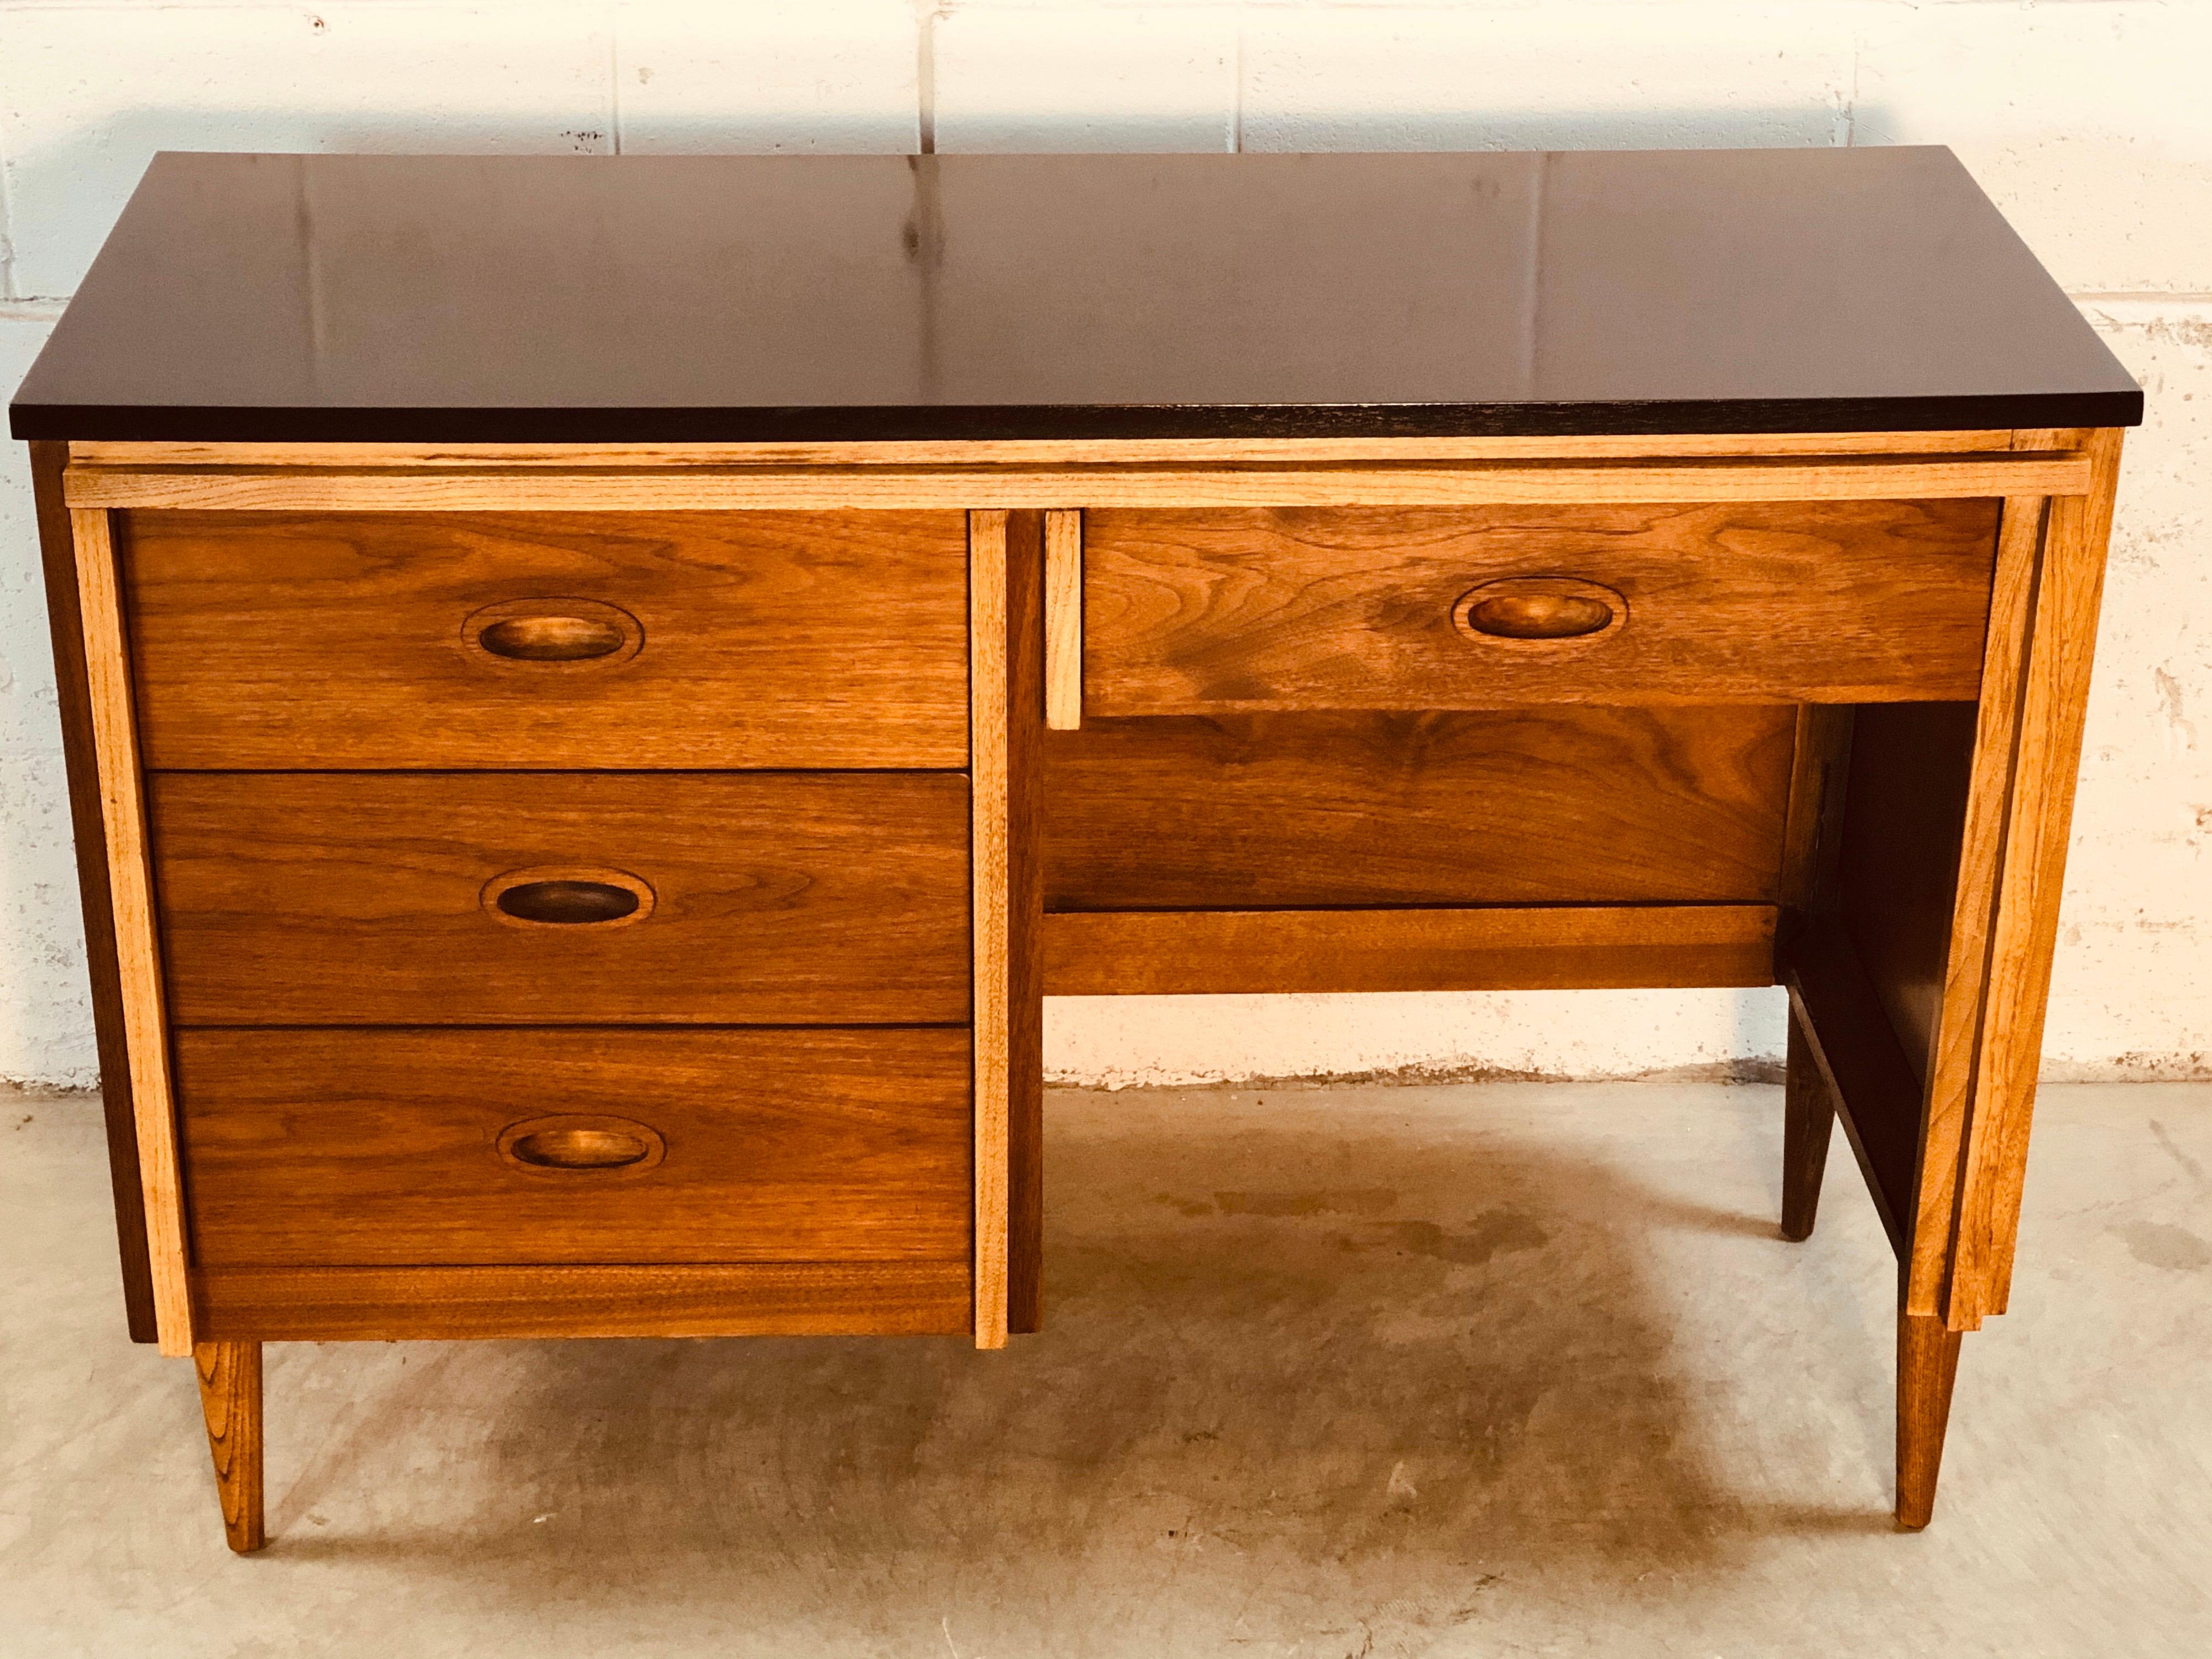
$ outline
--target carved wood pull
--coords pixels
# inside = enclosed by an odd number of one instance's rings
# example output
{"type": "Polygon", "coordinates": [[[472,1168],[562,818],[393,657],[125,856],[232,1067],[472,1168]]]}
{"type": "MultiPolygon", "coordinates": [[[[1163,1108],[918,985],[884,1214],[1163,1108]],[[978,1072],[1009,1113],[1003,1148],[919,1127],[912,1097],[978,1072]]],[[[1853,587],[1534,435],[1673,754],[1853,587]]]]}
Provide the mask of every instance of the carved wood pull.
{"type": "Polygon", "coordinates": [[[657,896],[647,882],[629,872],[615,869],[542,866],[511,871],[493,878],[482,890],[481,902],[494,919],[513,926],[568,928],[626,925],[643,921],[653,910],[657,896]]]}
{"type": "Polygon", "coordinates": [[[594,1115],[560,1115],[522,1121],[507,1126],[497,1137],[496,1150],[502,1162],[527,1172],[597,1172],[639,1171],[656,1166],[665,1156],[665,1141],[659,1133],[646,1124],[619,1117],[594,1115]]]}
{"type": "Polygon", "coordinates": [[[617,606],[589,599],[560,598],[504,601],[483,607],[464,620],[461,640],[471,658],[489,665],[529,669],[605,667],[628,661],[644,647],[643,629],[635,617],[617,606]]]}
{"type": "Polygon", "coordinates": [[[1551,646],[1592,642],[1616,632],[1627,621],[1628,602],[1617,591],[1590,581],[1569,577],[1513,577],[1484,584],[1462,595],[1453,607],[1453,623],[1462,635],[1485,643],[1551,646]]]}

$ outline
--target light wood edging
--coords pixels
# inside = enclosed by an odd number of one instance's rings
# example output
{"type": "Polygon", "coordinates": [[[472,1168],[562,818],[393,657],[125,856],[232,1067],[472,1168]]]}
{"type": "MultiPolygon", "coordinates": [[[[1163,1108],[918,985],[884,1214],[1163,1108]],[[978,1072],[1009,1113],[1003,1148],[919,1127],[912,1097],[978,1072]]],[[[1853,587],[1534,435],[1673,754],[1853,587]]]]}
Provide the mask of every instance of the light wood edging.
{"type": "Polygon", "coordinates": [[[120,991],[145,1212],[159,1349],[165,1355],[188,1356],[194,1346],[181,1185],[150,861],[118,571],[106,512],[73,509],[70,517],[76,560],[94,739],[103,817],[108,831],[107,858],[120,991]]]}
{"type": "Polygon", "coordinates": [[[775,465],[1074,464],[1110,461],[1279,462],[1624,458],[1643,456],[1927,454],[2075,447],[2075,433],[1983,429],[1917,432],[1640,434],[1395,438],[948,440],[770,443],[231,443],[183,441],[76,441],[70,446],[71,459],[90,465],[130,468],[220,465],[258,467],[435,467],[482,465],[562,468],[599,466],[775,465]]]}
{"type": "Polygon", "coordinates": [[[2043,550],[2046,502],[2041,496],[2008,500],[2001,518],[1975,738],[1942,999],[1930,1055],[1904,1313],[1921,1318],[1940,1312],[1952,1255],[1960,1165],[1983,1030],[1984,993],[1990,969],[1990,944],[2012,794],[2024,668],[2043,550]]]}
{"type": "Polygon", "coordinates": [[[1956,1248],[1943,1319],[1952,1331],[1971,1329],[2008,1306],[2028,1141],[2123,434],[2108,428],[2092,434],[2088,447],[2097,473],[2091,492],[2051,501],[2047,514],[2022,688],[2013,779],[1960,1191],[1956,1248]]]}
{"type": "Polygon", "coordinates": [[[435,468],[110,468],[71,462],[64,487],[72,507],[317,512],[944,508],[1002,509],[1100,507],[1369,506],[1971,498],[2079,494],[2089,488],[2090,462],[2084,455],[2000,452],[1984,453],[1610,461],[1079,465],[611,467],[571,471],[493,465],[435,468]]]}
{"type": "Polygon", "coordinates": [[[1007,514],[1002,511],[979,511],[969,516],[970,780],[973,987],[974,1250],[975,1340],[979,1348],[1003,1347],[1008,1338],[1009,974],[1009,755],[1007,723],[1007,514]]]}
{"type": "Polygon", "coordinates": [[[1079,730],[1083,701],[1082,514],[1076,510],[1049,510],[1045,516],[1044,609],[1045,612],[1045,725],[1048,730],[1079,730]]]}

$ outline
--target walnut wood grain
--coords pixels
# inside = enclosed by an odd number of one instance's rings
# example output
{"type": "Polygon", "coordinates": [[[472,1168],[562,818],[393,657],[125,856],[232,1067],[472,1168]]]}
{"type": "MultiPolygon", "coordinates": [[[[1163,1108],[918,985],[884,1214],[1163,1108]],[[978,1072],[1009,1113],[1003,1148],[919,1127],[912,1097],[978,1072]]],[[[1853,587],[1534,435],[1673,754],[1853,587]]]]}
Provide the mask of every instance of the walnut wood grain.
{"type": "Polygon", "coordinates": [[[1814,1055],[1803,1017],[1794,1004],[1789,1013],[1785,1056],[1783,1185],[1779,1234],[1786,1242],[1803,1242],[1814,1231],[1836,1115],[1835,1100],[1826,1076],[1814,1055]]]}
{"type": "Polygon", "coordinates": [[[1082,514],[1078,511],[1054,511],[1045,514],[1044,589],[1045,641],[1044,690],[1046,726],[1057,731],[1079,728],[1083,706],[1082,514]]]}
{"type": "Polygon", "coordinates": [[[180,1024],[962,1023],[969,1015],[967,785],[957,775],[170,774],[155,776],[150,790],[175,1018],[180,1024]],[[651,910],[605,925],[521,926],[484,897],[502,878],[568,874],[587,879],[624,874],[651,890],[651,910]]]}
{"type": "Polygon", "coordinates": [[[30,457],[76,866],[127,1328],[132,1341],[152,1344],[156,1339],[155,1311],[115,929],[108,872],[108,831],[100,795],[74,538],[60,486],[67,446],[40,441],[29,445],[30,457]]]}
{"type": "Polygon", "coordinates": [[[971,1245],[969,1036],[961,1030],[656,1031],[650,1030],[180,1030],[177,1067],[196,1260],[205,1268],[966,1260],[971,1245]],[[641,1123],[665,1145],[658,1159],[600,1169],[534,1169],[500,1155],[504,1131],[563,1114],[641,1123]]]}
{"type": "Polygon", "coordinates": [[[233,1552],[245,1554],[262,1548],[265,1542],[264,1508],[264,1396],[262,1344],[257,1340],[203,1340],[193,1346],[193,1358],[227,1540],[233,1552]]]}
{"type": "Polygon", "coordinates": [[[1923,1529],[1933,1518],[1935,1496],[1960,1353],[1961,1333],[1946,1328],[1942,1318],[1902,1311],[1898,1316],[1896,1415],[1896,1520],[1905,1530],[1923,1529]]]}
{"type": "Polygon", "coordinates": [[[1973,697],[1978,682],[1997,514],[1992,501],[1401,510],[1091,511],[1085,524],[1085,709],[1095,717],[1292,709],[1491,708],[1534,703],[1857,702],[1973,697]],[[1581,637],[1492,640],[1460,621],[1476,590],[1537,578],[1569,579],[1612,619],[1581,637]]]}
{"type": "Polygon", "coordinates": [[[1340,906],[1771,902],[1776,896],[1795,716],[1790,708],[1617,709],[1562,708],[1484,714],[1309,714],[1086,721],[1080,732],[1046,733],[1044,811],[1047,910],[1302,908],[1340,906]]]}
{"type": "Polygon", "coordinates": [[[317,515],[173,513],[130,514],[125,538],[147,763],[153,767],[268,769],[943,767],[965,764],[967,714],[962,517],[958,513],[317,515]],[[465,642],[463,625],[490,605],[555,599],[586,601],[635,618],[643,642],[634,656],[567,662],[506,661],[465,642]]]}
{"type": "Polygon", "coordinates": [[[1044,988],[1052,995],[1264,994],[1769,985],[1772,981],[1775,914],[1771,906],[1683,906],[1054,913],[1044,917],[1044,988]]]}
{"type": "Polygon", "coordinates": [[[942,1261],[751,1263],[704,1266],[533,1266],[211,1269],[197,1276],[198,1315],[204,1328],[220,1338],[313,1341],[554,1338],[951,1334],[969,1332],[973,1318],[970,1263],[963,1258],[942,1261]]]}

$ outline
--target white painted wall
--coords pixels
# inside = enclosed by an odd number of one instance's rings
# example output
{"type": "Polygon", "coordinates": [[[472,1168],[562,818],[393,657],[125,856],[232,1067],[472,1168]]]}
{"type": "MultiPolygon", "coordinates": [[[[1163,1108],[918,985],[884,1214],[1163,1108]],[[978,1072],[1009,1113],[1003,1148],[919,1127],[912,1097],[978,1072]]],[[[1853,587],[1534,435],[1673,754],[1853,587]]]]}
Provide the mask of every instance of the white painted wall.
{"type": "MultiPolygon", "coordinates": [[[[2047,1048],[2049,1069],[2067,1076],[2212,1075],[2212,0],[1489,0],[1489,3],[1132,4],[1079,0],[334,0],[331,4],[0,3],[0,187],[4,187],[6,286],[0,293],[0,382],[12,388],[155,149],[574,152],[1407,149],[1946,143],[1954,147],[2150,392],[2150,423],[2130,447],[2047,1048]]],[[[1589,994],[1429,997],[1064,1000],[1048,1011],[1051,1065],[1060,1077],[1115,1082],[1432,1068],[1593,1075],[1771,1060],[1783,1036],[1774,994],[1589,994]]],[[[85,1085],[94,1074],[52,692],[22,459],[9,447],[0,502],[0,1080],[85,1085]]]]}

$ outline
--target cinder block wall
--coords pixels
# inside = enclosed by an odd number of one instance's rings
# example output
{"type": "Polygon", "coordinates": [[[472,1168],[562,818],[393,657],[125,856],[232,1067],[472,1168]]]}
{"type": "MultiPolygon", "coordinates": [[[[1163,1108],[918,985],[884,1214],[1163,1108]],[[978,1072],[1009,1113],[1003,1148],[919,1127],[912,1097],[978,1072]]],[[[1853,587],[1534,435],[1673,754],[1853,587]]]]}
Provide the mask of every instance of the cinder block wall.
{"type": "MultiPolygon", "coordinates": [[[[2212,1075],[2212,0],[1489,0],[1489,3],[1127,4],[1091,0],[335,0],[327,4],[0,3],[0,184],[4,184],[6,287],[0,290],[0,382],[14,386],[154,149],[567,152],[1445,149],[1950,143],[2149,390],[2150,424],[2130,445],[2094,696],[2045,1064],[2057,1076],[2212,1075]]],[[[1773,994],[1590,994],[1419,998],[1063,1001],[1050,1010],[1051,1064],[1062,1078],[1113,1082],[1429,1069],[1595,1075],[1771,1062],[1783,1032],[1773,994]]],[[[22,459],[9,447],[0,501],[0,1081],[88,1085],[94,1061],[51,677],[22,459]]]]}

